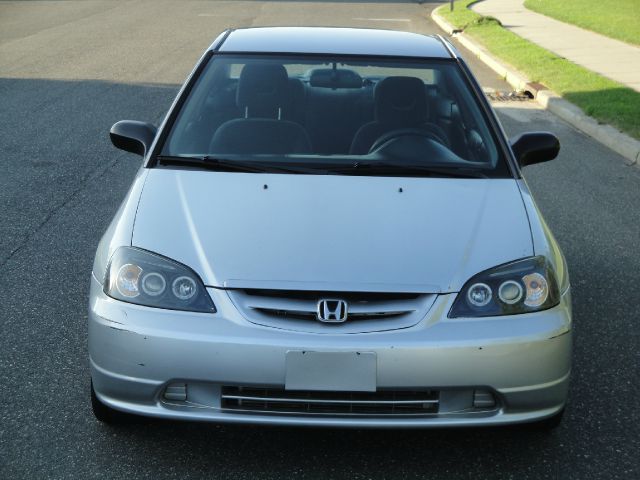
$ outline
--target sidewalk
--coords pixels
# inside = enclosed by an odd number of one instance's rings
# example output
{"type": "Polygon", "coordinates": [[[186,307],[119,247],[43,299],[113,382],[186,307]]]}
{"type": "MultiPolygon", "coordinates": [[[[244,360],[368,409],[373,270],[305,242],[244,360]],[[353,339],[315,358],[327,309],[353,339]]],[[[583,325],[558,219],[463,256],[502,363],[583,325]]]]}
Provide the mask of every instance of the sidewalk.
{"type": "Polygon", "coordinates": [[[567,24],[529,10],[524,7],[524,0],[485,0],[470,6],[478,14],[498,18],[503,26],[518,35],[564,58],[640,92],[640,47],[636,47],[572,25],[567,24]]]}

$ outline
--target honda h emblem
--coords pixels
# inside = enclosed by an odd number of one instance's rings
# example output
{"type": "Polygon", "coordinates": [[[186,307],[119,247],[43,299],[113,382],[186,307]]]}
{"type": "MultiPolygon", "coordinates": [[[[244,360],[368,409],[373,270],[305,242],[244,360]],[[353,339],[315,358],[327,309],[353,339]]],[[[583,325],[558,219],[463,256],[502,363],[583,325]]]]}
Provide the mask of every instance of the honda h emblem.
{"type": "Polygon", "coordinates": [[[347,319],[348,311],[348,305],[346,301],[337,299],[321,299],[317,305],[317,319],[320,321],[330,323],[338,323],[343,322],[347,319]]]}

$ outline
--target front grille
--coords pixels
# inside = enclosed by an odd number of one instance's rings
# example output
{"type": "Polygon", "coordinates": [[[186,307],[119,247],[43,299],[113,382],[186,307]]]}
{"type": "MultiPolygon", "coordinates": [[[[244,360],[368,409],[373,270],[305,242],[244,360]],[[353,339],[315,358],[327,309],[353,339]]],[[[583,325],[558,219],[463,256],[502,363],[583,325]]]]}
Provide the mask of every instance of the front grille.
{"type": "Polygon", "coordinates": [[[401,300],[410,300],[418,298],[421,294],[413,293],[375,292],[347,292],[310,290],[306,291],[300,290],[280,290],[258,289],[246,289],[242,291],[247,295],[259,297],[283,298],[288,299],[293,298],[317,301],[317,299],[322,297],[341,298],[351,303],[358,302],[386,301],[401,300]]]}
{"type": "Polygon", "coordinates": [[[343,392],[309,391],[290,391],[279,389],[227,386],[222,387],[221,404],[222,409],[245,412],[290,414],[329,415],[430,415],[438,413],[439,401],[439,392],[434,390],[416,391],[343,392]]]}
{"type": "MultiPolygon", "coordinates": [[[[256,310],[264,314],[285,319],[295,319],[300,320],[315,321],[317,320],[317,316],[316,312],[310,312],[290,310],[285,310],[262,308],[256,308],[256,310]]],[[[386,318],[390,318],[400,316],[410,312],[404,311],[386,311],[384,312],[349,312],[348,318],[352,321],[363,320],[374,320],[386,318]]]]}
{"type": "Polygon", "coordinates": [[[237,289],[226,291],[239,310],[249,321],[262,325],[284,329],[326,333],[338,331],[342,333],[352,333],[389,330],[408,327],[416,324],[424,317],[435,300],[436,295],[430,294],[375,292],[349,292],[311,291],[237,289]],[[317,317],[318,302],[323,299],[340,299],[348,303],[347,320],[342,323],[329,324],[320,322],[317,317]]]}

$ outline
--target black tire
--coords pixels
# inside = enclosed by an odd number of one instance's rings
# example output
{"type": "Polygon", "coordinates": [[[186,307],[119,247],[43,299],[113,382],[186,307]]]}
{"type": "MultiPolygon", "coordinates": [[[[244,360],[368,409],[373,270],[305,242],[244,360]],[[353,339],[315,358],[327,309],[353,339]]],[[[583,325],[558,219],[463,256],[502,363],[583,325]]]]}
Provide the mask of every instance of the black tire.
{"type": "Polygon", "coordinates": [[[538,431],[551,431],[558,427],[561,424],[565,409],[564,407],[560,411],[552,416],[536,422],[529,425],[531,428],[538,431]]]}
{"type": "Polygon", "coordinates": [[[92,381],[91,382],[91,404],[93,413],[97,420],[108,425],[119,425],[135,423],[137,417],[111,408],[101,402],[98,398],[95,392],[92,381]]]}

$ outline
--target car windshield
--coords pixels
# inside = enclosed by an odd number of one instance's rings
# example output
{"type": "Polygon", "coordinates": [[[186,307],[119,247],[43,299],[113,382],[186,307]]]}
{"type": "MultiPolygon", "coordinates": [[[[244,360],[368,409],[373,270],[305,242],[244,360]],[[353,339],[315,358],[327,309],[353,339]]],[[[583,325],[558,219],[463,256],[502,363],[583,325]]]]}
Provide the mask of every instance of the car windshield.
{"type": "Polygon", "coordinates": [[[302,173],[389,175],[398,174],[483,177],[506,176],[508,171],[486,118],[459,66],[454,60],[432,59],[396,59],[368,57],[214,54],[207,62],[166,137],[159,156],[160,163],[181,163],[240,171],[286,171],[302,173]]]}

